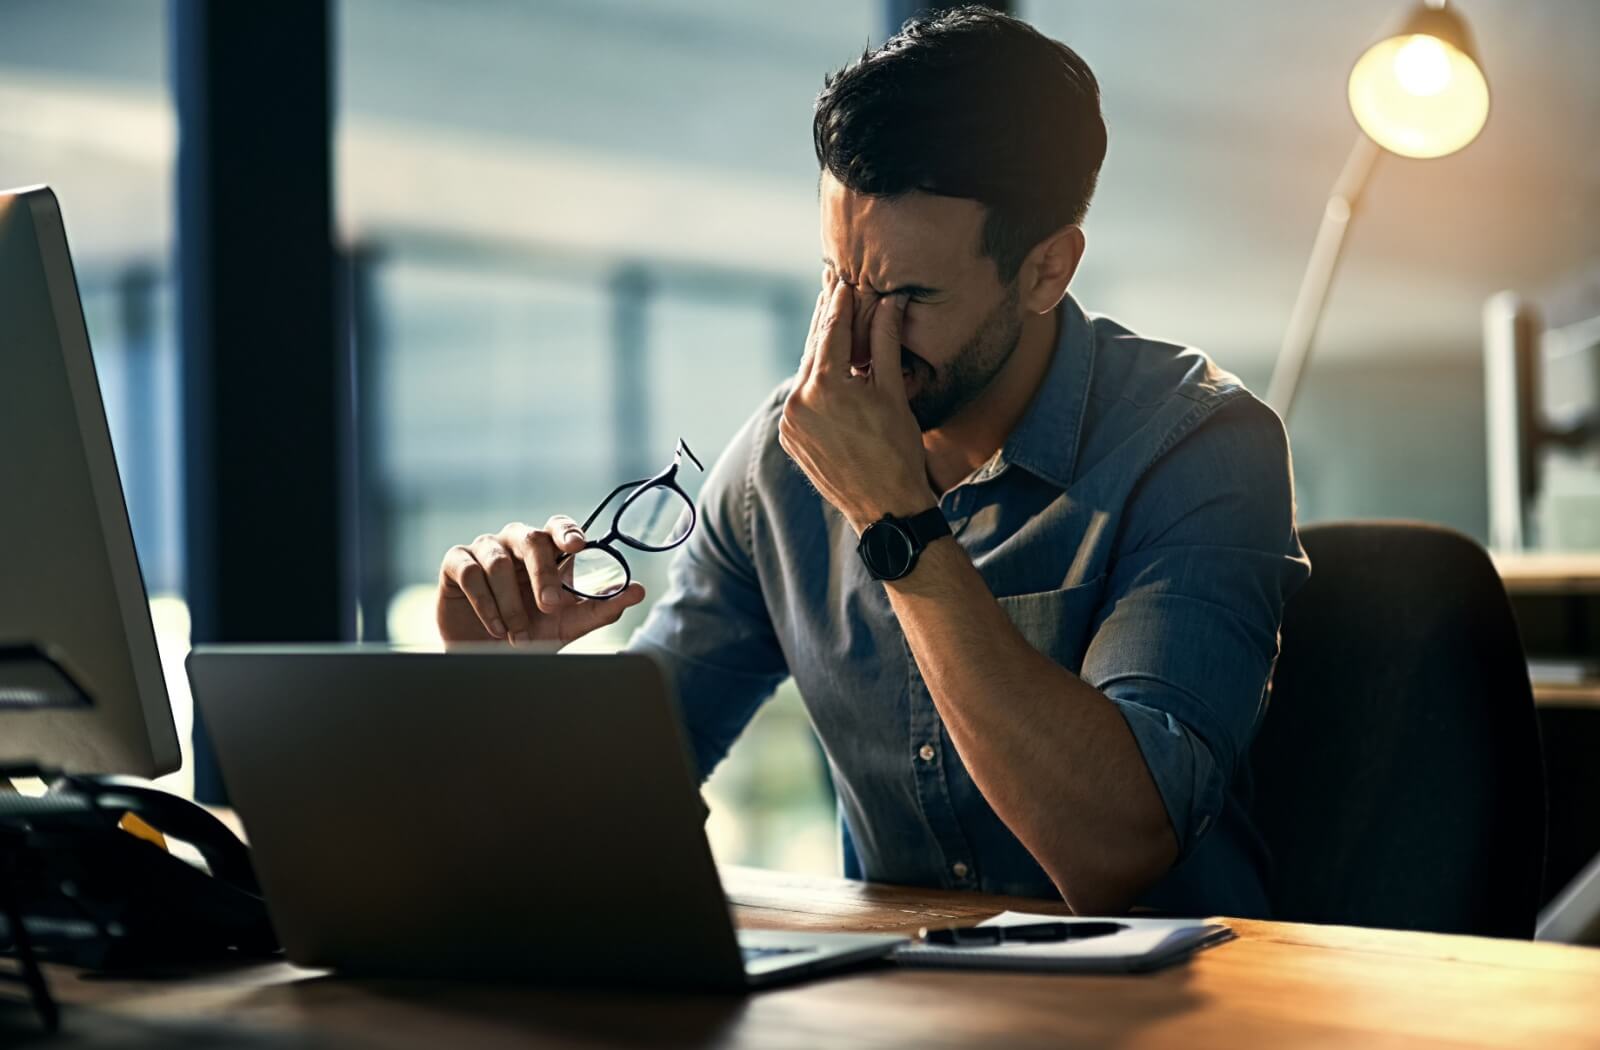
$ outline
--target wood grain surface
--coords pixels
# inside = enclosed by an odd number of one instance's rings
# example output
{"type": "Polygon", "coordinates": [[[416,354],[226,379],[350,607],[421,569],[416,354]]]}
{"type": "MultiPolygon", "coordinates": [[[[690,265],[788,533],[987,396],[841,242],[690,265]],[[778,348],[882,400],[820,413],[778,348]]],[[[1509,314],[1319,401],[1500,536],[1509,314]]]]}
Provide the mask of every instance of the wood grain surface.
{"type": "MultiPolygon", "coordinates": [[[[342,979],[281,964],[139,981],[93,979],[53,969],[55,991],[66,1004],[64,1046],[574,1047],[1185,1047],[1600,1047],[1600,950],[1407,932],[1225,920],[1240,936],[1183,966],[1153,975],[1095,977],[871,968],[743,997],[629,991],[342,979]]],[[[1047,902],[876,885],[726,867],[723,879],[741,925],[752,928],[910,932],[929,924],[975,921],[1007,908],[1063,912],[1047,902]]],[[[38,1046],[24,1010],[0,1006],[0,1045],[38,1046]]],[[[648,908],[648,879],[641,879],[639,899],[617,905],[648,908]]]]}

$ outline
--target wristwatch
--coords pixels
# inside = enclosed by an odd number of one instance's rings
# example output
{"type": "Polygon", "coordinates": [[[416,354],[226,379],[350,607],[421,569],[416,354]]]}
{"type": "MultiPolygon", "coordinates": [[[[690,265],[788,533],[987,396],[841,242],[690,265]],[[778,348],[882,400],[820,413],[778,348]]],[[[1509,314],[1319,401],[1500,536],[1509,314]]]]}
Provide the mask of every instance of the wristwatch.
{"type": "Polygon", "coordinates": [[[877,580],[892,580],[902,578],[911,572],[922,550],[936,539],[953,534],[941,508],[937,505],[908,518],[900,518],[886,513],[883,518],[870,524],[863,532],[858,543],[858,554],[870,574],[877,580]]]}

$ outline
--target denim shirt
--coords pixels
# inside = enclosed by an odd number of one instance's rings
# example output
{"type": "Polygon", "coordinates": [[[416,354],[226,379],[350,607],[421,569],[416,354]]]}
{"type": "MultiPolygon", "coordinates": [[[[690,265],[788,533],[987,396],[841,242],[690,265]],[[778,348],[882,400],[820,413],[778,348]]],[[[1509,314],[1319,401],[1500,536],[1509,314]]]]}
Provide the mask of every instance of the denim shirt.
{"type": "MultiPolygon", "coordinates": [[[[1059,306],[1059,338],[1044,380],[1001,450],[939,500],[951,530],[1025,640],[1118,705],[1159,790],[1180,849],[1174,865],[1138,903],[1178,914],[1265,916],[1266,851],[1251,821],[1248,750],[1266,703],[1284,601],[1310,574],[1295,531],[1291,467],[1284,428],[1271,411],[1199,351],[1140,337],[1108,318],[1086,315],[1070,296],[1059,306]]],[[[793,675],[827,758],[844,822],[846,874],[885,882],[1060,899],[1052,880],[991,807],[954,749],[881,583],[871,578],[856,553],[856,533],[780,448],[776,427],[790,383],[786,380],[747,422],[710,472],[699,497],[699,525],[672,563],[670,587],[627,646],[661,659],[674,682],[700,776],[707,777],[778,683],[793,675]]]]}

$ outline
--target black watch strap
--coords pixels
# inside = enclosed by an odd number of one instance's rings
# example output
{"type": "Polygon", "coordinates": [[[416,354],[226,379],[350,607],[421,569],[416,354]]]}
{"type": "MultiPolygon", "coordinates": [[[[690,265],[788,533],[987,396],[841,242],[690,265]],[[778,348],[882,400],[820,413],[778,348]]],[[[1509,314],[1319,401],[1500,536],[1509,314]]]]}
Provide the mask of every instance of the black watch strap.
{"type": "Polygon", "coordinates": [[[953,534],[941,508],[936,505],[920,513],[901,520],[914,541],[915,549],[919,552],[934,540],[953,534]]]}

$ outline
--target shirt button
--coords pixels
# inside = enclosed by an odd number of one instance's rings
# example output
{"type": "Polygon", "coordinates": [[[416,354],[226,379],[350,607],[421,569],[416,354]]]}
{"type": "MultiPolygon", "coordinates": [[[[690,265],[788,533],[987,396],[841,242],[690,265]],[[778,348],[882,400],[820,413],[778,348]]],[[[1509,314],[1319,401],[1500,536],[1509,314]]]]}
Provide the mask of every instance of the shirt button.
{"type": "Polygon", "coordinates": [[[918,752],[919,757],[925,762],[931,762],[935,759],[936,752],[934,748],[931,744],[923,744],[918,752]]]}
{"type": "Polygon", "coordinates": [[[963,879],[967,877],[970,870],[967,864],[961,861],[958,861],[953,864],[951,869],[953,874],[959,879],[963,879]]]}

